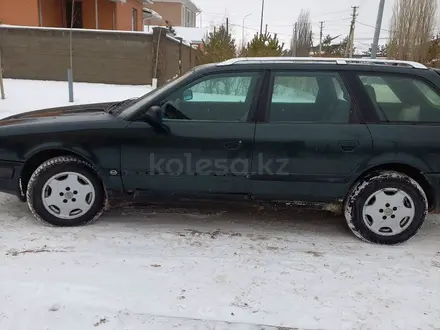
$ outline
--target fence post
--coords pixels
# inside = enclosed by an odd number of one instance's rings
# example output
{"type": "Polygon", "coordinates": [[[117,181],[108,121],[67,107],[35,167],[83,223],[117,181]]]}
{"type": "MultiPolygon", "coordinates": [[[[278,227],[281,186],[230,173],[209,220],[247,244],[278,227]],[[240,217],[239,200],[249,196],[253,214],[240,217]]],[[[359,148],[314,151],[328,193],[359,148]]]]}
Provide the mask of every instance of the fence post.
{"type": "Polygon", "coordinates": [[[178,70],[179,77],[182,73],[182,49],[183,39],[184,38],[180,37],[178,38],[180,42],[179,45],[179,72],[178,70]]]}
{"type": "Polygon", "coordinates": [[[159,27],[153,27],[153,39],[152,46],[153,50],[152,77],[152,87],[159,85],[163,82],[164,78],[164,74],[165,68],[162,66],[166,65],[166,58],[162,58],[166,55],[164,54],[166,46],[166,38],[167,30],[163,28],[159,27]]]}
{"type": "Polygon", "coordinates": [[[2,60],[2,56],[1,47],[0,49],[0,91],[1,99],[5,100],[4,99],[6,98],[5,93],[3,81],[3,73],[2,60]]]}

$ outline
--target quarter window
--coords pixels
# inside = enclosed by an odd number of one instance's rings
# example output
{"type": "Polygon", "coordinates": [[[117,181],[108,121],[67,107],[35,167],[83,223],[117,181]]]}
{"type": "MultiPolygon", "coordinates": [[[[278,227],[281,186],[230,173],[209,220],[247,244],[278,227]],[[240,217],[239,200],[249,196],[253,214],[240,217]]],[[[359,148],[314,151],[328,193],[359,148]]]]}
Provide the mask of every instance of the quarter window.
{"type": "Polygon", "coordinates": [[[318,73],[308,74],[297,72],[282,72],[273,74],[273,86],[272,95],[269,112],[269,122],[310,122],[333,123],[348,123],[351,109],[351,103],[346,89],[341,79],[337,73],[318,73]]]}
{"type": "Polygon", "coordinates": [[[428,83],[420,79],[406,76],[386,74],[387,75],[367,75],[359,77],[364,87],[382,121],[399,122],[440,122],[440,95],[438,91],[428,83]]]}
{"type": "Polygon", "coordinates": [[[232,74],[219,74],[206,77],[199,80],[179,90],[166,99],[163,105],[165,112],[166,118],[170,119],[189,120],[230,121],[246,121],[250,110],[251,110],[255,87],[259,76],[257,73],[252,73],[232,74]]]}

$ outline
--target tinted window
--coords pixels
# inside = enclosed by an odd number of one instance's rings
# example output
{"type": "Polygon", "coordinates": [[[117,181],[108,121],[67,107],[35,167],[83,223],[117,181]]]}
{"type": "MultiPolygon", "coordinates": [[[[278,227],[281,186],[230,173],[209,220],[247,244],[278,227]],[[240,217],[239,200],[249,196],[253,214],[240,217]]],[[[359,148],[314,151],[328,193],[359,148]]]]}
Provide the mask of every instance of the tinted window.
{"type": "Polygon", "coordinates": [[[205,77],[193,82],[177,91],[167,98],[163,104],[168,119],[192,120],[227,121],[246,121],[251,108],[256,84],[259,77],[257,73],[248,73],[238,74],[230,73],[228,74],[218,74],[205,77]]]}
{"type": "Polygon", "coordinates": [[[378,113],[383,121],[402,122],[440,122],[440,94],[435,88],[421,79],[405,76],[385,74],[387,75],[371,75],[359,76],[370,98],[375,106],[378,113]]]}
{"type": "Polygon", "coordinates": [[[350,114],[351,106],[347,91],[339,75],[335,73],[318,73],[308,74],[297,72],[282,72],[273,74],[273,85],[272,96],[269,111],[269,122],[313,122],[336,123],[348,123],[350,114]]]}

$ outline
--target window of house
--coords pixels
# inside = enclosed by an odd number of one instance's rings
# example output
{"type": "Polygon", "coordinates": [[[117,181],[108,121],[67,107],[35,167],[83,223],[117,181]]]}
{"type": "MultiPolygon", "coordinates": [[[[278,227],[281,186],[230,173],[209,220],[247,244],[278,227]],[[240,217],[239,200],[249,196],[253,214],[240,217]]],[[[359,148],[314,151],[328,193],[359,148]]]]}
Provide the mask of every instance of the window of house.
{"type": "Polygon", "coordinates": [[[134,8],[132,10],[132,31],[137,31],[138,29],[138,10],[134,8]]]}
{"type": "Polygon", "coordinates": [[[440,96],[439,91],[426,82],[417,78],[392,74],[374,75],[364,75],[359,77],[362,82],[382,121],[401,122],[440,122],[440,96]]]}
{"type": "Polygon", "coordinates": [[[191,27],[191,22],[190,24],[191,16],[191,12],[190,10],[186,8],[186,17],[185,26],[187,27],[191,27]]]}
{"type": "Polygon", "coordinates": [[[174,93],[162,103],[165,108],[166,118],[173,119],[221,121],[246,121],[248,113],[251,109],[255,86],[259,77],[259,73],[249,73],[237,74],[229,73],[227,74],[218,74],[202,78],[174,93]]]}
{"type": "Polygon", "coordinates": [[[351,102],[348,97],[348,92],[338,74],[334,73],[310,73],[283,72],[274,74],[272,96],[269,111],[269,122],[316,122],[339,123],[348,123],[351,109],[351,102]]]}
{"type": "Polygon", "coordinates": [[[195,27],[196,27],[196,13],[191,13],[192,15],[191,14],[192,18],[192,25],[190,26],[195,27]]]}

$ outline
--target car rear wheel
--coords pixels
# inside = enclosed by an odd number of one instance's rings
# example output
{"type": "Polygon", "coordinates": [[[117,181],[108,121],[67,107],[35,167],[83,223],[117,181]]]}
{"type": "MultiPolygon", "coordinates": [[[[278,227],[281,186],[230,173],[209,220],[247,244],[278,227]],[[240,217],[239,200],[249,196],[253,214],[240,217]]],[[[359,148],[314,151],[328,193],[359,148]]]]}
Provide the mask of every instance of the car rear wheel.
{"type": "Polygon", "coordinates": [[[414,180],[405,174],[387,171],[375,174],[357,183],[350,192],[346,199],[344,207],[345,218],[350,229],[356,236],[368,242],[389,245],[399,244],[407,241],[416,235],[422,226],[426,218],[428,211],[428,204],[427,197],[421,186],[414,180]]]}
{"type": "Polygon", "coordinates": [[[69,156],[63,156],[48,160],[39,166],[30,178],[27,189],[27,200],[29,208],[36,218],[51,225],[64,227],[85,225],[95,220],[102,214],[105,204],[105,193],[102,185],[96,172],[91,165],[77,158],[69,156]]]}

